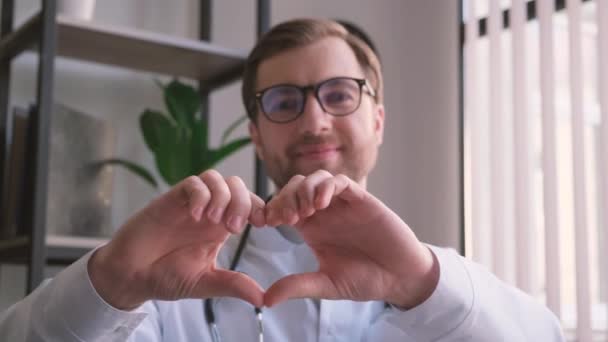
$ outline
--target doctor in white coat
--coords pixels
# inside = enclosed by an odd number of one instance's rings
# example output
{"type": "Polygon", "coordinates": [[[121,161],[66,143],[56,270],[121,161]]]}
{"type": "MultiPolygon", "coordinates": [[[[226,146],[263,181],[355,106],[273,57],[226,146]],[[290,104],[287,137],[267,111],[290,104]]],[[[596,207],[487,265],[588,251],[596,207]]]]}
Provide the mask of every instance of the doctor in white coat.
{"type": "Polygon", "coordinates": [[[385,125],[381,67],[372,49],[337,23],[323,20],[295,20],[278,25],[263,37],[248,58],[243,84],[243,100],[251,119],[250,132],[257,151],[279,191],[267,204],[252,193],[238,177],[226,177],[213,170],[185,179],[128,220],[109,243],[88,254],[5,312],[0,319],[0,341],[422,341],[563,341],[560,325],[551,312],[524,293],[501,282],[488,271],[451,251],[421,243],[404,220],[366,190],[367,177],[375,164],[385,125]],[[247,234],[241,234],[248,222],[256,226],[247,234]]]}

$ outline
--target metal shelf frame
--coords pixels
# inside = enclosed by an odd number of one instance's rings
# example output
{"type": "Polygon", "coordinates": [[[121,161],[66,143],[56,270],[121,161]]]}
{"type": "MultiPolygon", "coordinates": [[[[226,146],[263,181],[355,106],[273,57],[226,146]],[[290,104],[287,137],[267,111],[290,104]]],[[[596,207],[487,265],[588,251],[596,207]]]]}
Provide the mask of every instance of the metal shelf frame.
{"type": "MultiPolygon", "coordinates": [[[[46,215],[49,159],[49,143],[55,59],[58,55],[98,63],[110,64],[143,71],[162,72],[168,70],[149,68],[138,68],[120,59],[108,61],[93,58],[89,52],[65,52],[63,42],[59,37],[67,32],[75,34],[98,34],[102,37],[115,37],[120,31],[99,29],[92,25],[75,26],[68,20],[57,19],[56,0],[41,0],[41,12],[17,29],[13,29],[14,17],[14,0],[3,0],[0,28],[0,210],[5,207],[5,195],[8,186],[9,150],[11,140],[12,116],[9,106],[10,93],[11,64],[13,59],[34,46],[38,55],[36,105],[33,115],[32,150],[33,166],[26,176],[31,182],[28,189],[24,189],[26,198],[25,221],[27,235],[8,240],[0,240],[0,263],[24,263],[28,265],[27,292],[33,291],[43,280],[44,267],[48,264],[69,264],[91,250],[94,246],[66,243],[65,239],[49,237],[46,232],[46,215]]],[[[127,38],[139,39],[140,43],[159,48],[194,48],[206,53],[212,62],[214,57],[234,59],[224,66],[225,72],[206,77],[188,72],[173,76],[186,76],[199,80],[199,87],[202,100],[203,119],[209,120],[208,96],[212,90],[240,78],[246,55],[210,45],[212,0],[200,0],[200,38],[203,42],[191,41],[175,37],[175,43],[153,34],[127,32],[127,38]]],[[[257,28],[258,36],[267,30],[270,24],[270,0],[257,0],[257,28]]],[[[268,180],[260,161],[256,159],[255,191],[262,197],[267,196],[268,180]]]]}

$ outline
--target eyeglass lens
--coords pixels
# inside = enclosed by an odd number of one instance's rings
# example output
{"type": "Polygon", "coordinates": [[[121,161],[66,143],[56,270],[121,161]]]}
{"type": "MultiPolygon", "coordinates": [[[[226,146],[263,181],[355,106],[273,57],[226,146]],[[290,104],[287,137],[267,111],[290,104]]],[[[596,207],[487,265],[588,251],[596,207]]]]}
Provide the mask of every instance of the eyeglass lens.
{"type": "MultiPolygon", "coordinates": [[[[315,95],[324,111],[333,115],[346,115],[351,113],[357,109],[359,105],[361,97],[361,86],[355,79],[345,78],[334,78],[326,81],[318,85],[315,91],[315,95]]],[[[270,120],[280,122],[286,122],[294,119],[303,112],[306,101],[306,88],[288,85],[280,85],[266,90],[261,98],[262,111],[268,116],[270,120]]]]}

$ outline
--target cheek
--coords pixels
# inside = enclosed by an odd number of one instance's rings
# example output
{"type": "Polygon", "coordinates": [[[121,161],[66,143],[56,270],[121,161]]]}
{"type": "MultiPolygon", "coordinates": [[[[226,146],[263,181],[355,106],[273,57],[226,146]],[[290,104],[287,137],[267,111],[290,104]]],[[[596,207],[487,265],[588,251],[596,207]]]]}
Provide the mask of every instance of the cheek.
{"type": "Polygon", "coordinates": [[[266,156],[271,156],[281,154],[284,152],[285,146],[287,146],[289,142],[288,137],[290,135],[285,133],[286,129],[270,129],[266,129],[260,130],[261,135],[260,139],[263,151],[266,156]]]}
{"type": "Polygon", "coordinates": [[[348,137],[352,144],[358,145],[361,147],[367,148],[371,144],[372,145],[377,142],[377,136],[374,124],[376,124],[368,117],[359,116],[361,117],[354,117],[355,120],[348,122],[348,124],[340,128],[341,133],[346,137],[348,137]]]}

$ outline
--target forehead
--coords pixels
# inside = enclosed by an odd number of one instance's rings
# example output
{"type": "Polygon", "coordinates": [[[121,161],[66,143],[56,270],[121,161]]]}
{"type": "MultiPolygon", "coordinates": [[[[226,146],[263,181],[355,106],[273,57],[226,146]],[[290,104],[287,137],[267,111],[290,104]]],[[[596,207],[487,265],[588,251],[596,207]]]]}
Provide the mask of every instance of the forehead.
{"type": "Polygon", "coordinates": [[[364,74],[350,46],[343,40],[337,37],[327,37],[308,45],[288,50],[263,61],[258,68],[257,74],[256,91],[278,84],[289,83],[303,86],[313,84],[332,77],[345,76],[360,78],[364,78],[364,74]]]}

